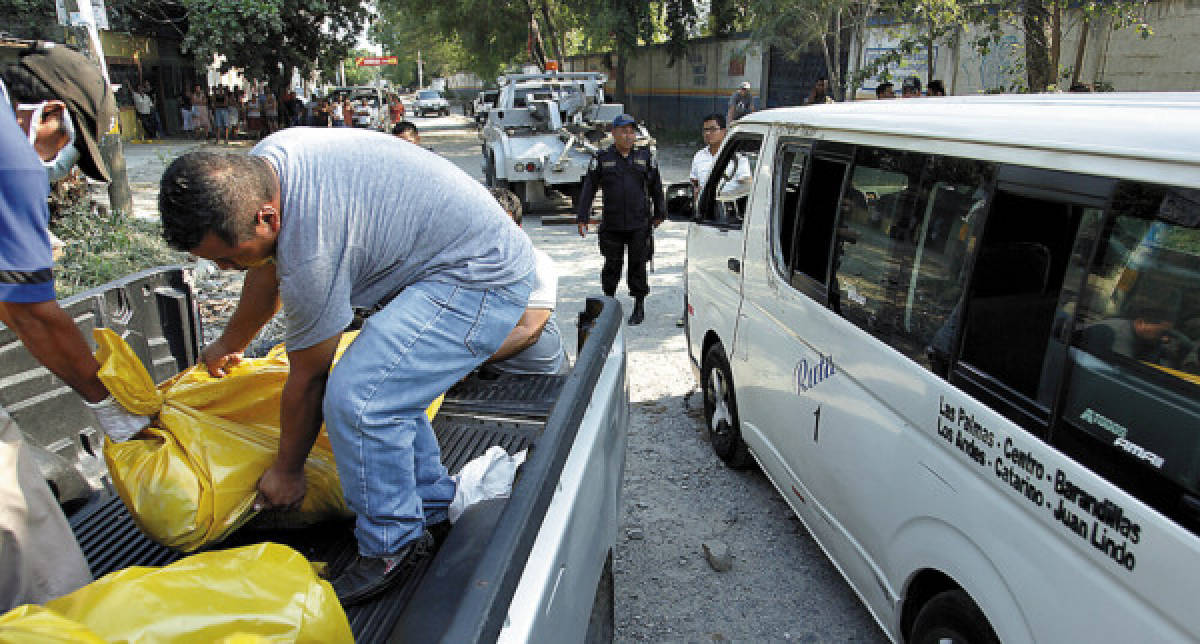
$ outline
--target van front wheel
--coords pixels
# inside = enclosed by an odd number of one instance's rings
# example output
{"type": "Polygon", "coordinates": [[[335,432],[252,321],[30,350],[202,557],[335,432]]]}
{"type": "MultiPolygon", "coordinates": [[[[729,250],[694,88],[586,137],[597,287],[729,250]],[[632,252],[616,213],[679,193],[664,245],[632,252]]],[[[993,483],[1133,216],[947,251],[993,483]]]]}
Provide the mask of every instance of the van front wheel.
{"type": "Polygon", "coordinates": [[[972,599],[963,590],[950,590],[935,595],[922,607],[913,624],[912,636],[909,641],[915,644],[998,644],[999,640],[985,616],[972,599]]]}
{"type": "Polygon", "coordinates": [[[716,455],[730,467],[736,469],[743,469],[752,465],[752,459],[740,433],[740,424],[733,385],[731,370],[722,345],[718,341],[705,353],[702,371],[702,387],[704,394],[704,406],[705,418],[712,446],[716,455]]]}

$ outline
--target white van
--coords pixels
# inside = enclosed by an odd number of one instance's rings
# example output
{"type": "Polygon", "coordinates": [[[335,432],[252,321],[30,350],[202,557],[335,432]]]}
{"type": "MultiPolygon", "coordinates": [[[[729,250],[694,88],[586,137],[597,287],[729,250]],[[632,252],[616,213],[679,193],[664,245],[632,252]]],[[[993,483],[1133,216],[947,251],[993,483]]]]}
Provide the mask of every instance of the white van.
{"type": "Polygon", "coordinates": [[[732,126],[701,196],[687,240],[687,338],[715,451],[729,466],[759,465],[893,640],[923,642],[1173,642],[1200,639],[1200,95],[1110,94],[873,101],[757,112],[732,126]],[[752,182],[739,179],[739,164],[752,166],[752,182]]]}

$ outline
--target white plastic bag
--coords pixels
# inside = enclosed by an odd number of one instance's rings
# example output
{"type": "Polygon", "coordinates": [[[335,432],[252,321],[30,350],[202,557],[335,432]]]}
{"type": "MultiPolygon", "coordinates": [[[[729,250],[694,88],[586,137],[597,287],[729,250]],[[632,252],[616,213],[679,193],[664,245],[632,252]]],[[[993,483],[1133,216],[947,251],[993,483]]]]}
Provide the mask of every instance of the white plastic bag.
{"type": "Polygon", "coordinates": [[[457,476],[457,486],[455,497],[448,508],[449,519],[453,524],[471,506],[487,499],[509,498],[517,469],[526,459],[526,450],[510,456],[501,446],[492,446],[483,454],[467,463],[457,476]]]}

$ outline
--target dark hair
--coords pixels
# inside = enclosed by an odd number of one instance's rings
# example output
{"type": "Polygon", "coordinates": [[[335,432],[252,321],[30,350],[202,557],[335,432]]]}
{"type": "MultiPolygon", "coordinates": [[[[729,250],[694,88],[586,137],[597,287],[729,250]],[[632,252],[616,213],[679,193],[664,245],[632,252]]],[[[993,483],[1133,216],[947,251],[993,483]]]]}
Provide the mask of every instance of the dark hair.
{"type": "Polygon", "coordinates": [[[520,226],[522,222],[523,208],[520,199],[515,193],[510,190],[502,188],[489,188],[490,192],[516,224],[520,226]]]}
{"type": "Polygon", "coordinates": [[[702,119],[702,123],[709,121],[716,121],[721,129],[725,129],[726,125],[725,116],[721,114],[713,112],[707,115],[702,119]]]}
{"type": "Polygon", "coordinates": [[[55,93],[27,68],[19,63],[12,63],[5,66],[0,74],[15,108],[16,103],[39,103],[43,101],[62,100],[55,93]]]}
{"type": "Polygon", "coordinates": [[[392,135],[399,136],[409,131],[416,135],[420,135],[417,126],[409,121],[402,121],[395,124],[392,130],[392,135]]]}
{"type": "Polygon", "coordinates": [[[943,81],[939,79],[933,79],[928,83],[927,91],[929,96],[945,96],[946,92],[943,81]]]}
{"type": "Polygon", "coordinates": [[[879,83],[875,89],[876,96],[879,97],[886,91],[890,89],[894,88],[893,83],[889,82],[879,83]]]}
{"type": "Polygon", "coordinates": [[[260,157],[237,154],[206,152],[191,152],[180,157],[171,163],[162,176],[158,202],[163,228],[163,237],[172,248],[188,252],[199,245],[210,231],[228,244],[235,245],[248,238],[253,230],[253,212],[276,196],[275,176],[267,161],[260,157]]]}

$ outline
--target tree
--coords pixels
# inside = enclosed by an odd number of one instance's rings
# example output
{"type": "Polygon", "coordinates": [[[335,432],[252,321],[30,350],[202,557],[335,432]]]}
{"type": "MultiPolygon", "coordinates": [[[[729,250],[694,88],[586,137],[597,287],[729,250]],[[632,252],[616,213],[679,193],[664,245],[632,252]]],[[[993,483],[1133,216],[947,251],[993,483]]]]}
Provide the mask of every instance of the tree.
{"type": "Polygon", "coordinates": [[[1068,0],[1003,0],[996,4],[985,7],[971,6],[968,20],[982,28],[980,36],[971,42],[980,53],[986,53],[1000,44],[1007,25],[1022,31],[1024,38],[1024,54],[1021,63],[1025,72],[1023,91],[1040,92],[1057,86],[1060,79],[1067,78],[1062,63],[1062,50],[1064,13],[1069,7],[1080,11],[1080,36],[1078,40],[1073,64],[1068,72],[1070,84],[1078,81],[1089,33],[1100,25],[1113,29],[1133,28],[1143,38],[1149,38],[1154,32],[1141,17],[1149,0],[1089,0],[1068,5],[1068,0]]]}
{"type": "Polygon", "coordinates": [[[187,10],[188,27],[182,48],[193,55],[199,64],[209,64],[217,54],[223,56],[222,69],[239,68],[246,77],[266,79],[276,92],[284,89],[294,67],[304,76],[314,69],[318,60],[341,59],[347,55],[369,14],[362,0],[181,0],[187,10]]]}
{"type": "Polygon", "coordinates": [[[752,38],[760,41],[765,45],[778,48],[788,57],[796,59],[808,53],[814,44],[819,47],[825,61],[827,77],[833,97],[840,100],[848,83],[852,90],[861,82],[861,77],[847,78],[840,63],[844,40],[849,38],[848,30],[858,35],[860,50],[868,22],[878,9],[878,0],[751,0],[750,5],[750,23],[752,27],[752,38]]]}

